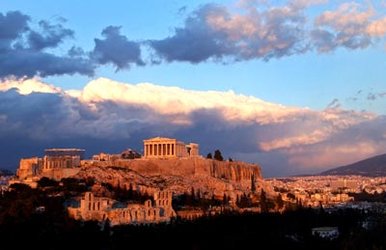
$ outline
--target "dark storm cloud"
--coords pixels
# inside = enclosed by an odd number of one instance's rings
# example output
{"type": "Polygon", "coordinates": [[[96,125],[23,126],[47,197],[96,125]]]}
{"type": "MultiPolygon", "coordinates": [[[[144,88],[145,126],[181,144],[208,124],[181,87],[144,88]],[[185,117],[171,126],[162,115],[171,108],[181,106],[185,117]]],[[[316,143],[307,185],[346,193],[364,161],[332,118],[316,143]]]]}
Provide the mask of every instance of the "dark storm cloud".
{"type": "Polygon", "coordinates": [[[107,26],[102,32],[102,36],[104,36],[104,39],[95,39],[95,47],[92,53],[92,57],[100,64],[106,64],[110,63],[116,66],[117,70],[122,69],[129,68],[130,64],[145,65],[141,58],[141,52],[139,43],[127,40],[127,37],[120,34],[120,27],[114,26],[107,26]]]}
{"type": "Polygon", "coordinates": [[[30,17],[20,12],[16,11],[3,14],[0,13],[0,78],[10,76],[22,77],[43,76],[69,74],[73,74],[77,73],[87,75],[93,75],[95,67],[87,57],[76,56],[72,54],[64,55],[57,55],[46,50],[50,48],[55,48],[67,38],[72,37],[74,32],[72,30],[64,28],[61,24],[52,24],[46,21],[39,21],[39,31],[33,30],[29,25],[30,17]]]}

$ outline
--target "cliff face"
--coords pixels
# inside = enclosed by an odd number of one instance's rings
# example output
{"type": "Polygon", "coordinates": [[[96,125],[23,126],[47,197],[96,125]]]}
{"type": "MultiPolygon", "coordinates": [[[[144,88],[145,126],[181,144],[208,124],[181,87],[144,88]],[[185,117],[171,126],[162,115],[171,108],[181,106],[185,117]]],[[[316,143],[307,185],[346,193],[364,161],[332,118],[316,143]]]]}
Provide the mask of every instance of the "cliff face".
{"type": "Polygon", "coordinates": [[[165,160],[149,159],[127,160],[120,160],[112,162],[95,162],[88,166],[83,168],[76,176],[82,178],[89,177],[93,177],[102,182],[108,182],[114,185],[127,186],[131,185],[135,188],[150,192],[154,190],[160,189],[172,191],[178,193],[190,192],[191,189],[200,190],[203,196],[211,197],[213,195],[221,197],[225,194],[232,197],[236,197],[236,195],[251,192],[253,184],[256,190],[264,189],[269,194],[273,192],[271,187],[262,179],[260,167],[256,165],[243,162],[230,162],[207,159],[198,158],[169,159],[165,160]]]}
{"type": "Polygon", "coordinates": [[[166,175],[189,176],[212,176],[210,177],[225,179],[237,182],[250,181],[252,177],[259,179],[262,179],[261,171],[259,166],[255,164],[251,164],[243,162],[235,162],[219,161],[201,158],[185,158],[181,159],[147,159],[127,160],[105,161],[92,163],[91,166],[97,166],[101,167],[114,166],[124,167],[137,172],[143,175],[151,176],[154,175],[166,175]]]}

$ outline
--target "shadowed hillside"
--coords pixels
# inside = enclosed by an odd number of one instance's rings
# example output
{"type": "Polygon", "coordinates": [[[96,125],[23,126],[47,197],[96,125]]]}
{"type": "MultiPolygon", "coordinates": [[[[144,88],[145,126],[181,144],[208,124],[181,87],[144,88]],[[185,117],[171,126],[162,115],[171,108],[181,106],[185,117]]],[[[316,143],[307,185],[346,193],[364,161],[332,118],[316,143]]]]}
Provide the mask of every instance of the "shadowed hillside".
{"type": "Polygon", "coordinates": [[[386,176],[386,154],[382,154],[382,155],[375,156],[361,161],[359,161],[349,165],[343,166],[326,171],[321,173],[321,175],[351,175],[374,176],[386,176]]]}

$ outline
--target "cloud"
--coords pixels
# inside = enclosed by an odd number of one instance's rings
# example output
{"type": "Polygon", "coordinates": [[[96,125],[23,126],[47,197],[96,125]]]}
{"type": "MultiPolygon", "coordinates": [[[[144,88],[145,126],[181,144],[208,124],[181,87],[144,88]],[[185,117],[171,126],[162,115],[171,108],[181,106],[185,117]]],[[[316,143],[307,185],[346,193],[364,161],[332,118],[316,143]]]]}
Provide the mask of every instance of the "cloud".
{"type": "Polygon", "coordinates": [[[40,31],[33,30],[29,25],[30,17],[18,11],[4,13],[0,13],[0,78],[9,76],[22,77],[43,76],[69,74],[73,74],[77,73],[87,75],[93,75],[95,66],[91,63],[89,59],[80,56],[60,55],[56,55],[46,50],[50,48],[55,48],[66,39],[73,36],[73,31],[65,28],[60,24],[52,24],[44,20],[39,22],[40,31]]]}
{"type": "Polygon", "coordinates": [[[187,14],[182,26],[174,28],[168,37],[153,39],[145,37],[138,41],[134,41],[121,32],[121,26],[108,26],[101,32],[102,38],[94,38],[95,45],[91,51],[85,51],[76,44],[69,49],[62,48],[68,40],[74,38],[76,32],[65,27],[62,19],[55,23],[44,20],[33,23],[31,17],[18,11],[0,14],[0,78],[11,76],[21,77],[46,76],[68,74],[94,75],[96,68],[110,63],[117,70],[127,70],[134,66],[144,66],[148,64],[159,64],[165,62],[187,62],[195,64],[209,61],[219,63],[231,63],[239,61],[258,60],[266,61],[305,53],[316,50],[320,53],[328,53],[340,48],[353,50],[364,49],[385,38],[386,32],[386,17],[373,6],[355,2],[344,2],[335,9],[328,9],[327,0],[290,0],[283,4],[272,5],[268,0],[239,0],[234,5],[206,4],[187,14]],[[324,5],[320,9],[310,10],[315,5],[324,5]],[[62,55],[57,52],[65,51],[62,55]]]}
{"type": "Polygon", "coordinates": [[[53,48],[57,47],[61,43],[62,43],[64,39],[68,37],[72,38],[75,32],[69,29],[65,29],[61,24],[57,24],[53,25],[43,20],[38,23],[42,30],[42,32],[40,33],[36,31],[30,31],[28,35],[28,44],[30,49],[35,50],[41,50],[47,48],[53,48]]]}
{"type": "Polygon", "coordinates": [[[158,54],[163,59],[169,62],[174,61],[187,61],[193,63],[197,63],[205,61],[209,59],[220,60],[244,60],[259,59],[268,60],[272,58],[278,58],[295,54],[303,53],[307,50],[307,46],[304,42],[304,18],[299,9],[290,6],[276,7],[261,11],[249,5],[246,13],[234,13],[224,6],[213,4],[208,4],[201,7],[188,16],[182,28],[176,28],[173,35],[164,39],[158,40],[150,40],[149,44],[158,54]]]}
{"type": "Polygon", "coordinates": [[[336,98],[330,102],[327,106],[327,109],[337,109],[341,107],[340,101],[336,98]]]}
{"type": "Polygon", "coordinates": [[[368,93],[367,98],[367,100],[372,101],[374,101],[378,99],[386,97],[386,92],[382,92],[380,93],[368,93]]]}
{"type": "Polygon", "coordinates": [[[92,53],[92,57],[100,64],[106,64],[110,63],[116,66],[117,70],[122,69],[129,68],[130,64],[134,64],[142,66],[145,65],[141,58],[141,52],[139,43],[128,40],[126,36],[121,35],[120,32],[121,27],[113,26],[108,26],[102,31],[102,35],[106,38],[103,40],[99,39],[95,39],[95,47],[92,53]]]}
{"type": "Polygon", "coordinates": [[[312,172],[352,161],[359,158],[383,152],[386,144],[386,117],[368,113],[345,110],[340,107],[330,107],[322,111],[317,111],[296,107],[288,107],[278,104],[270,103],[252,96],[241,95],[230,91],[195,91],[174,87],[167,87],[148,83],[130,84],[100,78],[90,82],[81,90],[66,91],[36,79],[9,79],[0,83],[0,139],[7,142],[7,147],[0,151],[0,165],[17,164],[18,157],[27,156],[38,149],[42,152],[44,147],[77,146],[85,147],[89,155],[100,151],[117,152],[127,147],[135,148],[141,151],[143,139],[159,135],[173,137],[188,142],[198,142],[203,156],[217,148],[222,151],[224,156],[261,163],[265,176],[312,172]],[[14,153],[10,154],[10,147],[14,153]]]}
{"type": "Polygon", "coordinates": [[[198,63],[210,60],[217,62],[228,62],[259,59],[267,61],[271,59],[306,53],[315,49],[321,53],[328,53],[340,48],[345,48],[354,50],[366,48],[386,35],[386,18],[376,12],[372,6],[366,8],[363,4],[352,2],[343,3],[334,10],[328,10],[321,13],[313,20],[309,17],[308,9],[314,5],[327,4],[327,0],[316,0],[312,1],[296,0],[290,1],[285,5],[273,6],[264,1],[249,0],[236,2],[237,8],[216,4],[207,4],[200,7],[185,18],[184,26],[175,28],[173,33],[167,38],[156,40],[149,40],[148,44],[160,58],[168,62],[177,61],[184,61],[192,63],[198,63]]]}
{"type": "Polygon", "coordinates": [[[61,89],[49,84],[43,83],[36,78],[32,79],[23,79],[9,78],[3,80],[0,85],[0,91],[4,92],[12,89],[16,89],[18,93],[22,95],[26,95],[30,94],[34,92],[41,93],[55,93],[59,94],[61,91],[61,89]]]}
{"type": "Polygon", "coordinates": [[[14,12],[9,12],[5,15],[4,16],[1,12],[0,15],[0,42],[1,40],[0,47],[2,50],[7,49],[10,45],[13,40],[19,37],[22,33],[27,31],[29,28],[27,24],[30,19],[30,17],[21,13],[17,11],[12,11],[14,12]]]}
{"type": "Polygon", "coordinates": [[[365,8],[361,4],[354,2],[342,3],[336,10],[325,11],[315,19],[315,27],[311,32],[311,38],[314,45],[319,52],[330,52],[340,47],[344,47],[350,49],[362,49],[366,48],[373,43],[375,38],[382,37],[386,34],[386,19],[383,17],[379,17],[372,6],[365,8]]]}
{"type": "Polygon", "coordinates": [[[63,21],[59,20],[59,23],[52,23],[45,20],[38,21],[37,30],[30,23],[32,18],[18,11],[4,13],[0,13],[0,78],[4,78],[12,76],[18,78],[39,76],[43,77],[55,75],[71,74],[78,74],[90,76],[94,75],[95,69],[99,66],[107,64],[111,64],[115,66],[117,70],[128,69],[133,64],[141,66],[146,65],[141,58],[141,52],[140,43],[131,41],[125,36],[120,34],[120,27],[114,26],[108,26],[102,32],[103,39],[94,39],[95,45],[93,50],[89,52],[85,52],[81,47],[74,46],[65,53],[61,55],[54,53],[66,40],[74,37],[74,31],[63,26],[63,21]]]}

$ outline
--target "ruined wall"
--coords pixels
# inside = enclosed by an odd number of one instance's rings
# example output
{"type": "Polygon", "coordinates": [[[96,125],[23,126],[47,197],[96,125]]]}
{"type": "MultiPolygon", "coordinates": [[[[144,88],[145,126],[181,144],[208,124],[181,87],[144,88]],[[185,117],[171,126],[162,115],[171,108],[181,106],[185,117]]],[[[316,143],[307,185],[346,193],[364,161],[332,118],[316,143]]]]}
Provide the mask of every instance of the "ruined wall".
{"type": "Polygon", "coordinates": [[[79,220],[91,220],[104,221],[109,218],[111,225],[128,224],[141,224],[165,222],[169,222],[171,218],[176,216],[176,214],[172,207],[172,192],[165,192],[159,191],[154,194],[154,206],[150,200],[146,200],[144,204],[129,204],[125,207],[114,207],[113,204],[117,201],[104,197],[95,197],[93,193],[89,192],[84,193],[84,195],[81,199],[80,206],[76,208],[72,207],[67,208],[70,217],[79,220]]]}
{"type": "Polygon", "coordinates": [[[42,159],[37,157],[32,157],[34,158],[25,158],[20,160],[19,167],[16,173],[17,177],[21,180],[23,180],[29,177],[32,177],[38,175],[41,171],[41,170],[43,163],[42,159]]]}

